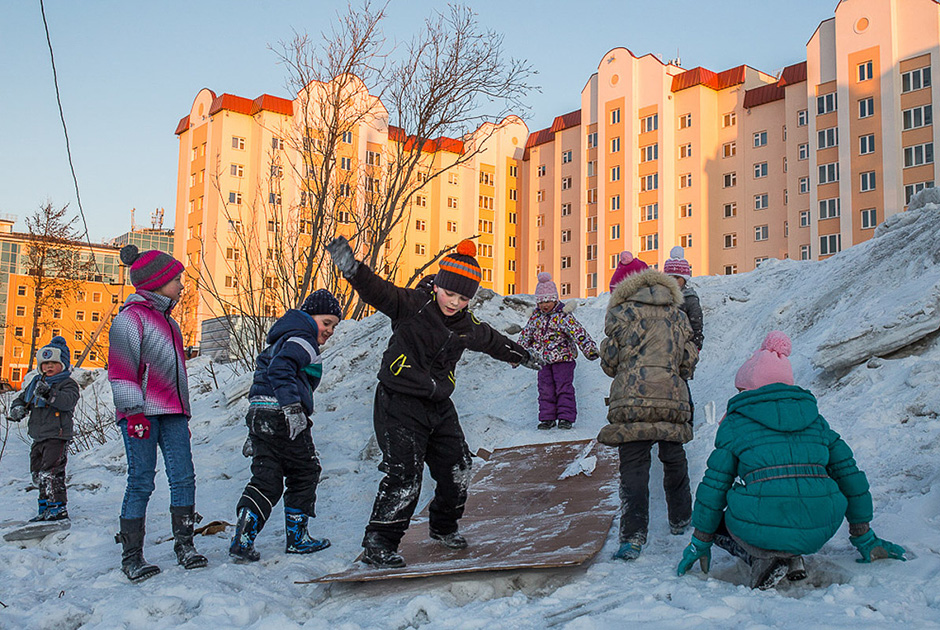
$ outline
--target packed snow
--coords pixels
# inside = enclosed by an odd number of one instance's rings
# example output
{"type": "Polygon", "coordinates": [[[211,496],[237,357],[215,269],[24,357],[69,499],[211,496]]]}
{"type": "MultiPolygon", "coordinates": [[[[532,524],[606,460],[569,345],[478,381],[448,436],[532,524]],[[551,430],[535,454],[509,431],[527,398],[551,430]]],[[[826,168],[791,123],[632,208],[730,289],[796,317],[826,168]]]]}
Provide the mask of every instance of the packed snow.
{"type": "MultiPolygon", "coordinates": [[[[576,569],[512,571],[359,584],[296,584],[347,568],[357,554],[380,476],[371,420],[375,375],[390,329],[385,316],[343,322],[324,349],[324,381],[317,392],[314,434],[324,469],[312,534],[331,538],[333,547],[310,556],[285,556],[282,509],[277,508],[256,542],[263,559],[254,565],[234,565],[226,554],[231,531],[196,539],[198,549],[210,558],[209,568],[187,571],[176,565],[170,533],[167,484],[161,468],[149,509],[146,557],[164,572],[140,585],[130,584],[119,570],[120,548],[114,541],[125,482],[124,448],[113,429],[105,443],[72,455],[68,464],[71,530],[34,542],[0,544],[0,628],[223,628],[355,630],[361,628],[620,628],[631,622],[666,628],[790,627],[867,628],[940,626],[940,310],[940,206],[928,202],[923,208],[897,215],[879,228],[875,238],[821,262],[767,261],[756,271],[735,276],[694,278],[705,314],[705,347],[691,388],[697,405],[695,439],[687,446],[694,489],[701,478],[719,420],[734,390],[733,375],[770,329],[780,329],[792,336],[795,381],[817,394],[821,412],[852,448],[873,489],[876,533],[907,548],[909,560],[858,564],[845,527],[817,554],[806,558],[809,579],[762,593],[745,587],[746,573],[738,562],[716,547],[710,574],[674,575],[688,537],[668,534],[659,463],[654,457],[649,543],[638,560],[628,563],[609,559],[617,547],[616,523],[596,560],[576,569]]],[[[458,367],[455,401],[472,450],[595,436],[606,421],[604,401],[610,382],[597,365],[580,358],[575,380],[580,416],[572,432],[537,431],[536,375],[468,351],[458,367]]],[[[249,475],[249,460],[241,456],[249,375],[199,357],[189,364],[194,417],[191,424],[197,480],[197,510],[208,520],[234,521],[234,506],[249,475]]],[[[0,523],[32,517],[37,499],[28,472],[28,444],[24,424],[14,425],[0,463],[0,523]]],[[[531,296],[502,297],[483,290],[472,306],[479,318],[515,336],[534,304],[531,296]]],[[[111,414],[110,390],[104,373],[87,373],[81,408],[84,415],[111,414]]],[[[599,343],[608,295],[578,301],[577,317],[599,343]]],[[[426,478],[422,503],[428,498],[433,483],[426,478]]]]}

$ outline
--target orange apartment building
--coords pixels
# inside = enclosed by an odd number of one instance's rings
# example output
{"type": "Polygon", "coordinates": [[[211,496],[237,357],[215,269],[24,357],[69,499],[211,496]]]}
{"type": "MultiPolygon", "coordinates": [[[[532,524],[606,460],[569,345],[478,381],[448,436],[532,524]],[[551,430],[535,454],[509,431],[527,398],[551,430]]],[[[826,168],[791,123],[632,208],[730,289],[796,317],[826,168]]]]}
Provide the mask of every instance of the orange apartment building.
{"type": "MultiPolygon", "coordinates": [[[[174,247],[176,257],[183,261],[192,277],[212,278],[222,298],[247,289],[238,282],[237,268],[244,259],[235,230],[249,231],[260,252],[282,237],[302,248],[305,231],[301,214],[305,198],[300,169],[292,166],[303,163],[299,147],[290,141],[305,119],[301,96],[291,100],[264,94],[254,100],[204,89],[196,96],[190,112],[178,123],[179,153],[174,247]],[[285,226],[271,220],[265,209],[273,205],[284,210],[285,226]]],[[[464,139],[442,138],[426,144],[425,166],[429,181],[413,198],[405,219],[386,247],[388,252],[402,250],[395,281],[404,282],[441,249],[478,233],[478,256],[483,272],[482,286],[504,293],[516,293],[517,172],[529,130],[521,120],[513,116],[498,125],[485,125],[464,139]],[[481,150],[468,160],[465,145],[481,143],[481,150]],[[453,166],[438,176],[432,175],[453,166]]],[[[357,97],[369,113],[343,135],[336,154],[342,173],[349,173],[346,205],[336,207],[337,233],[351,232],[349,213],[361,210],[371,186],[379,185],[381,172],[395,143],[406,141],[402,130],[389,124],[387,109],[359,82],[357,97]]],[[[197,323],[226,314],[226,305],[202,290],[187,319],[197,323]]],[[[189,345],[198,343],[200,328],[195,325],[183,331],[189,345]]]]}
{"type": "MultiPolygon", "coordinates": [[[[39,332],[37,350],[54,336],[61,335],[66,339],[72,352],[73,364],[80,357],[96,331],[101,331],[82,364],[85,369],[106,367],[109,325],[119,306],[134,288],[124,282],[124,269],[120,262],[118,248],[106,245],[91,245],[78,243],[80,258],[86,260],[95,259],[96,269],[79,286],[74,295],[63,295],[60,300],[56,299],[41,315],[38,322],[39,332]]],[[[0,357],[0,377],[18,389],[28,370],[34,300],[34,281],[29,274],[27,254],[28,242],[25,234],[13,232],[13,220],[1,219],[0,224],[0,310],[4,317],[4,326],[0,327],[2,350],[0,357]]]]}
{"type": "Polygon", "coordinates": [[[904,208],[914,193],[935,183],[932,69],[940,52],[940,7],[936,0],[841,0],[832,18],[821,23],[806,45],[806,61],[786,67],[775,76],[743,65],[717,73],[700,67],[689,70],[651,55],[638,57],[624,47],[608,51],[582,91],[580,109],[556,118],[550,128],[532,132],[526,143],[520,179],[520,233],[526,236],[519,251],[520,292],[532,292],[537,271],[551,271],[563,295],[590,296],[605,292],[619,252],[627,248],[651,265],[661,265],[674,245],[682,245],[696,275],[737,273],[751,270],[767,258],[821,259],[873,236],[875,225],[904,208]]]}

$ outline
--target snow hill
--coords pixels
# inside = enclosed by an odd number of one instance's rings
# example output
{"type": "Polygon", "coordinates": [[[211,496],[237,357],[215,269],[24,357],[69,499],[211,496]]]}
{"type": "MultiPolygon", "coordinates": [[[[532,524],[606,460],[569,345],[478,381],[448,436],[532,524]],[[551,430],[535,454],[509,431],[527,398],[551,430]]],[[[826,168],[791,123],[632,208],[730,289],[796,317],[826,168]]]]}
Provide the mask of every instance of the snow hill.
{"type": "MultiPolygon", "coordinates": [[[[119,438],[72,456],[69,464],[71,531],[22,545],[0,544],[0,628],[226,628],[351,630],[361,628],[620,628],[632,621],[656,627],[706,628],[790,626],[839,628],[932,627],[940,625],[940,341],[940,206],[932,204],[889,219],[872,240],[822,262],[769,261],[747,275],[695,278],[705,312],[706,342],[692,388],[697,405],[696,439],[687,446],[694,489],[701,477],[726,400],[735,393],[732,376],[770,329],[782,329],[793,338],[796,383],[817,393],[822,413],[851,446],[873,489],[876,533],[907,547],[910,561],[858,564],[845,527],[821,552],[807,559],[809,580],[767,592],[750,591],[740,565],[716,548],[711,573],[675,577],[675,567],[688,538],[668,535],[659,464],[654,457],[649,544],[632,564],[609,560],[617,542],[615,526],[594,563],[577,569],[504,572],[354,585],[298,585],[293,582],[344,569],[356,556],[380,475],[370,424],[376,369],[390,329],[383,315],[342,324],[324,351],[325,379],[318,392],[314,436],[325,466],[312,533],[332,538],[333,547],[309,557],[284,556],[281,508],[257,540],[263,561],[249,567],[228,562],[228,534],[197,538],[197,547],[210,558],[210,568],[186,572],[176,565],[171,542],[166,479],[160,471],[150,507],[146,557],[163,568],[162,574],[140,585],[130,585],[118,570],[120,549],[114,542],[125,481],[125,458],[119,438]]],[[[472,449],[593,437],[605,422],[604,398],[611,382],[595,364],[581,360],[575,376],[580,419],[571,433],[536,431],[536,375],[469,352],[458,367],[455,400],[472,449]]],[[[234,520],[234,505],[250,473],[241,453],[249,376],[198,358],[190,363],[198,510],[209,520],[234,520]]],[[[25,428],[14,428],[0,464],[0,521],[29,518],[35,509],[35,491],[30,489],[25,428]]],[[[531,296],[502,297],[483,291],[473,308],[480,318],[513,335],[525,321],[533,304],[531,296]]],[[[597,341],[602,338],[607,295],[580,301],[576,315],[597,341]]],[[[110,389],[101,373],[83,391],[84,412],[109,412],[110,389]]]]}

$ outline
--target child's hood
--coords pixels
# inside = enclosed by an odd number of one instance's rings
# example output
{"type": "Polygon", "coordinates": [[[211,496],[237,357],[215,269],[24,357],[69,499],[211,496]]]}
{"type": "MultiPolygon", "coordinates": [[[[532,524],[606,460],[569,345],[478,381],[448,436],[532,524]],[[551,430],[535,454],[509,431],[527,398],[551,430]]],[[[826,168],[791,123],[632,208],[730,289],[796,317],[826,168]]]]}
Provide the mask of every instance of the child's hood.
{"type": "Polygon", "coordinates": [[[283,337],[301,334],[312,337],[315,341],[318,336],[318,329],[315,320],[309,315],[299,310],[294,309],[290,309],[280,318],[273,324],[267,335],[267,343],[272,345],[283,337]]]}
{"type": "Polygon", "coordinates": [[[727,412],[741,415],[773,430],[783,432],[794,432],[803,430],[819,417],[817,402],[812,393],[799,387],[778,383],[774,383],[760,388],[739,393],[729,401],[727,412]]]}

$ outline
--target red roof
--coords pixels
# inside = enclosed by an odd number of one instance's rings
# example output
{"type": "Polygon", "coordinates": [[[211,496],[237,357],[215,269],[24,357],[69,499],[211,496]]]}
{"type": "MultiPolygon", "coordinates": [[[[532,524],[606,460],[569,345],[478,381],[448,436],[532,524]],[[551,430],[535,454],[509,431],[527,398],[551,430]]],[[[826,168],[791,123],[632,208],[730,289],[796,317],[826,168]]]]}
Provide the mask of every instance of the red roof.
{"type": "Polygon", "coordinates": [[[289,116],[293,116],[293,101],[267,94],[263,94],[252,101],[251,115],[254,115],[263,110],[289,116]]]}
{"type": "Polygon", "coordinates": [[[190,121],[190,117],[191,116],[187,115],[180,120],[176,129],[175,135],[179,135],[183,133],[188,130],[190,121]]]}
{"type": "MultiPolygon", "coordinates": [[[[464,150],[464,144],[462,140],[455,139],[442,136],[440,138],[425,141],[422,151],[432,153],[443,151],[449,152],[457,154],[462,154],[464,150]]],[[[411,151],[415,140],[414,136],[406,136],[403,130],[399,127],[391,125],[388,128],[388,135],[391,140],[401,143],[405,143],[406,149],[411,151]]]]}
{"type": "Polygon", "coordinates": [[[551,128],[547,128],[533,132],[528,136],[525,148],[527,149],[550,142],[554,139],[554,133],[551,128]]]}
{"type": "Polygon", "coordinates": [[[717,91],[744,83],[746,71],[746,65],[741,65],[736,67],[717,73],[702,67],[697,67],[673,76],[671,91],[676,92],[699,85],[703,85],[717,91]]]}
{"type": "Polygon", "coordinates": [[[227,93],[224,93],[214,99],[208,112],[210,116],[224,109],[235,112],[250,115],[252,107],[252,100],[227,93]]]}
{"type": "Polygon", "coordinates": [[[554,133],[577,126],[581,125],[581,110],[579,109],[557,117],[555,118],[551,127],[550,126],[550,131],[554,133]]]}
{"type": "Polygon", "coordinates": [[[807,81],[807,62],[803,60],[803,62],[786,67],[782,72],[778,81],[778,85],[783,86],[791,85],[807,81]]]}
{"type": "Polygon", "coordinates": [[[774,83],[751,89],[746,91],[743,105],[745,109],[784,99],[785,97],[785,88],[778,83],[774,83]]]}

